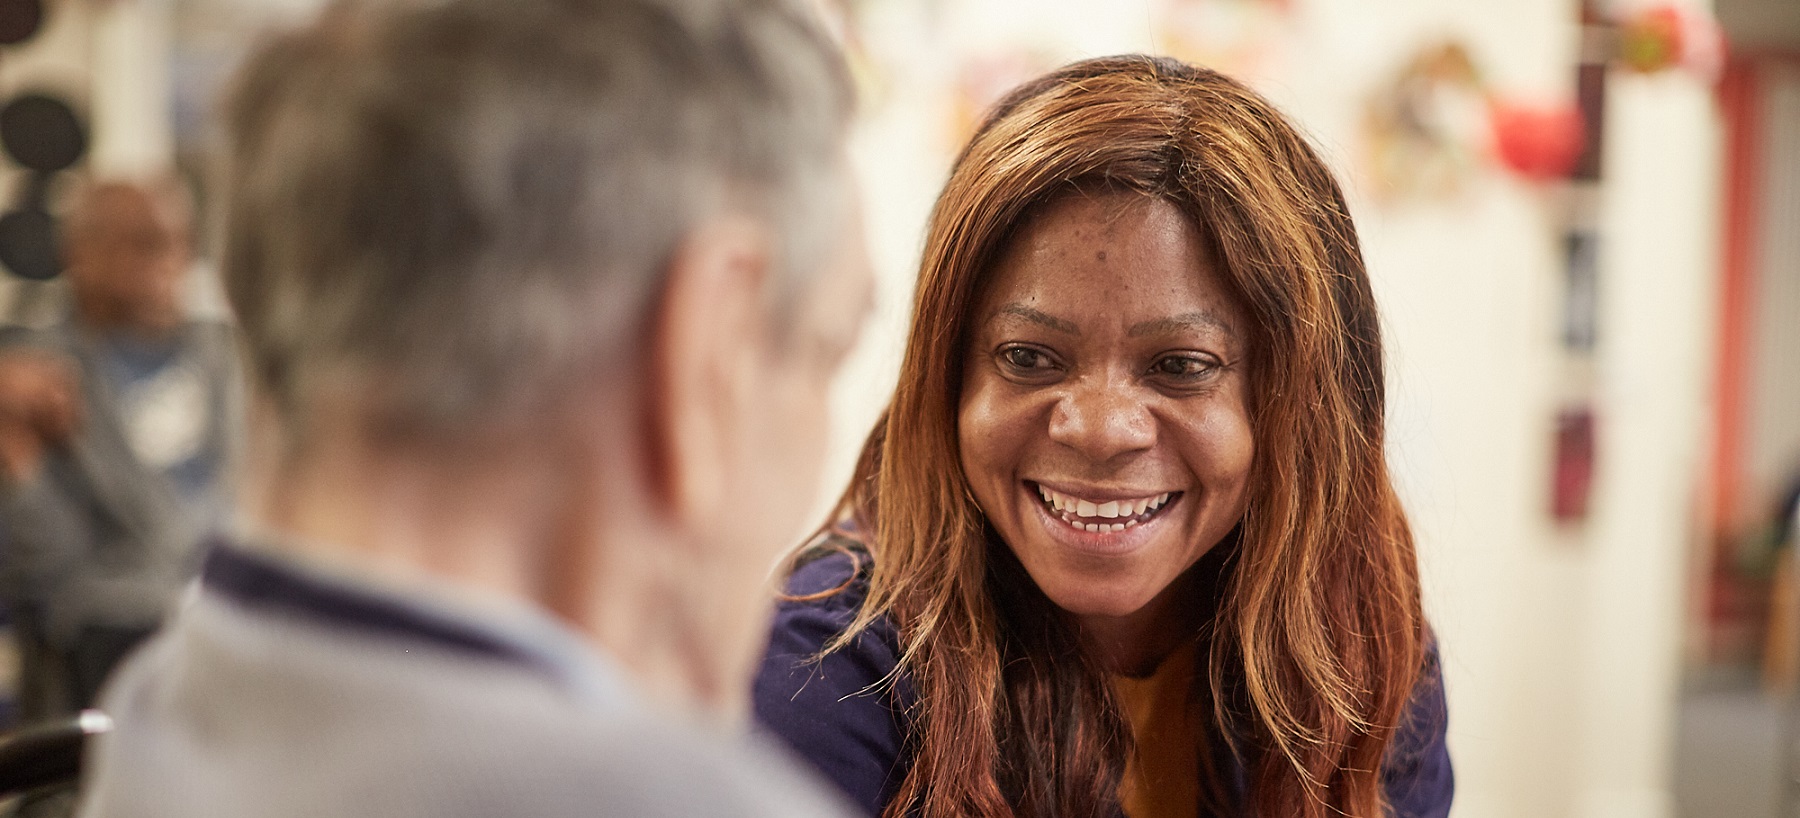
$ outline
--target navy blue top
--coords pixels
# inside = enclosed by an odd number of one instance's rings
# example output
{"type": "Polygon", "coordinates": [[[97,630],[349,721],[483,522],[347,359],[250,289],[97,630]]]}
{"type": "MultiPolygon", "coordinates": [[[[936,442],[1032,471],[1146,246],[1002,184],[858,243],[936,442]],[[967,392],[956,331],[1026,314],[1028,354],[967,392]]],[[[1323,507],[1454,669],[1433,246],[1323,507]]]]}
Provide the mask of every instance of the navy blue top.
{"type": "MultiPolygon", "coordinates": [[[[753,706],[760,725],[783,740],[873,816],[895,795],[911,761],[905,754],[906,712],[916,695],[904,673],[886,684],[899,659],[898,635],[889,620],[878,620],[845,648],[813,661],[825,644],[849,627],[867,592],[866,580],[848,554],[834,553],[802,565],[789,580],[787,593],[797,597],[842,590],[813,601],[785,601],[778,607],[769,647],[754,683],[753,706]]],[[[1382,776],[1394,818],[1442,818],[1448,814],[1454,787],[1452,766],[1445,743],[1446,702],[1434,644],[1409,714],[1395,740],[1382,776]]]]}

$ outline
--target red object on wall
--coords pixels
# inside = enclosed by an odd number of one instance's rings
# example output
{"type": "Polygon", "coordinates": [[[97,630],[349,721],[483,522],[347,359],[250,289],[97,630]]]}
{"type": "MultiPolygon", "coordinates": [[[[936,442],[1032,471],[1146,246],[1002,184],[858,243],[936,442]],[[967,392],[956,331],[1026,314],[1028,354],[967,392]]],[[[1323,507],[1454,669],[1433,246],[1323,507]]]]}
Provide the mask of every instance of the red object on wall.
{"type": "Polygon", "coordinates": [[[1567,178],[1574,169],[1583,149],[1585,130],[1580,110],[1573,104],[1537,106],[1495,99],[1489,103],[1495,150],[1502,163],[1511,171],[1531,181],[1543,182],[1567,178]]]}
{"type": "Polygon", "coordinates": [[[1594,414],[1590,408],[1584,406],[1564,410],[1558,414],[1555,441],[1553,487],[1551,507],[1553,519],[1560,523],[1574,523],[1585,519],[1588,513],[1596,455],[1594,414]]]}
{"type": "Polygon", "coordinates": [[[1717,90],[1725,127],[1724,214],[1721,248],[1712,440],[1705,505],[1710,514],[1710,536],[1701,541],[1710,575],[1704,580],[1700,610],[1707,618],[1709,656],[1729,662],[1754,653],[1756,648],[1743,649],[1737,636],[1747,627],[1760,627],[1767,614],[1756,605],[1769,580],[1747,573],[1739,556],[1749,547],[1761,548],[1762,527],[1767,524],[1757,486],[1752,485],[1748,460],[1756,445],[1750,424],[1750,411],[1755,392],[1756,319],[1760,283],[1775,271],[1762,269],[1765,250],[1776,237],[1765,233],[1777,225],[1768,216],[1775,192],[1767,185],[1788,155],[1771,152],[1770,104],[1776,92],[1776,74],[1800,68],[1800,51],[1768,51],[1733,55],[1728,61],[1717,90]]]}
{"type": "Polygon", "coordinates": [[[1734,61],[1728,68],[1718,89],[1726,127],[1725,211],[1718,349],[1718,369],[1714,400],[1714,431],[1712,475],[1712,511],[1719,535],[1724,536],[1738,522],[1749,370],[1749,328],[1754,294],[1756,249],[1759,245],[1764,158],[1762,154],[1763,94],[1757,63],[1734,61]]]}

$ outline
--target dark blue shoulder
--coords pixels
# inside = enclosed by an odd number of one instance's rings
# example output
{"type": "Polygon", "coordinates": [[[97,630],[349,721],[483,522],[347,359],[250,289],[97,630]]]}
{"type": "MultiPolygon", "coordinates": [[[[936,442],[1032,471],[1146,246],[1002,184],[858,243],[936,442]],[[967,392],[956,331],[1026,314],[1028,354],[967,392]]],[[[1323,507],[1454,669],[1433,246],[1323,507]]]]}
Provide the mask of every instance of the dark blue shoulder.
{"type": "Polygon", "coordinates": [[[775,615],[769,643],[752,690],[753,707],[760,726],[780,739],[871,814],[877,814],[904,777],[904,751],[911,686],[896,670],[899,658],[898,638],[890,621],[882,616],[840,648],[826,651],[854,622],[868,593],[868,553],[855,548],[831,548],[802,559],[789,578],[775,615]]]}
{"type": "Polygon", "coordinates": [[[865,550],[847,547],[821,548],[802,556],[786,582],[784,604],[803,601],[815,601],[827,603],[829,607],[856,609],[867,595],[869,558],[865,550]],[[802,600],[808,597],[817,597],[817,600],[802,600]]]}
{"type": "MultiPolygon", "coordinates": [[[[788,578],[774,618],[769,657],[786,656],[815,666],[826,648],[851,627],[860,613],[869,589],[870,556],[860,545],[823,547],[801,557],[788,578]]],[[[832,654],[877,676],[869,681],[886,680],[899,660],[899,639],[891,620],[884,616],[872,621],[865,630],[832,654]]]]}
{"type": "Polygon", "coordinates": [[[1454,795],[1454,772],[1446,743],[1448,711],[1438,644],[1433,636],[1428,640],[1425,661],[1414,688],[1408,710],[1396,734],[1383,767],[1383,783],[1394,818],[1445,818],[1454,795]]]}
{"type": "MultiPolygon", "coordinates": [[[[785,583],[777,610],[784,614],[789,612],[828,616],[834,620],[841,620],[840,629],[849,625],[860,611],[869,589],[870,555],[859,546],[821,548],[800,556],[785,583]]],[[[889,630],[884,620],[876,624],[884,631],[889,630]]]]}

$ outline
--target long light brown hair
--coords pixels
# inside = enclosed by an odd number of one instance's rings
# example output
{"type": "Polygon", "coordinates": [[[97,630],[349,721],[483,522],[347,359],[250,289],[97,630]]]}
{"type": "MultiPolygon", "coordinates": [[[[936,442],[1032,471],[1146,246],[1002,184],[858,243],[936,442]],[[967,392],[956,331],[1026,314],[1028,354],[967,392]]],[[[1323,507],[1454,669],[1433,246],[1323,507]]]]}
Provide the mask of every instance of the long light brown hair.
{"type": "Polygon", "coordinates": [[[957,417],[971,314],[1010,235],[1042,205],[1074,189],[1133,190],[1177,205],[1208,240],[1255,328],[1251,408],[1256,451],[1247,510],[1235,534],[1214,548],[1215,581],[1203,583],[1210,615],[1200,633],[1208,670],[1193,695],[1215,717],[1201,748],[1204,808],[1228,809],[1220,743],[1247,769],[1248,806],[1258,815],[1380,817],[1385,809],[1380,770],[1422,668],[1426,640],[1413,542],[1383,459],[1384,382],[1376,311],[1358,241],[1339,186],[1303,138],[1266,100],[1230,78],[1168,59],[1130,56],[1081,61],[1027,84],[998,104],[963,151],[932,214],[904,363],[895,399],[869,439],[839,512],[853,518],[871,554],[868,596],[848,637],[886,616],[902,637],[901,667],[917,692],[907,744],[911,765],[886,816],[1097,816],[1111,813],[1132,737],[1102,668],[1083,647],[1079,631],[1039,592],[986,522],[960,469],[957,417]]]}

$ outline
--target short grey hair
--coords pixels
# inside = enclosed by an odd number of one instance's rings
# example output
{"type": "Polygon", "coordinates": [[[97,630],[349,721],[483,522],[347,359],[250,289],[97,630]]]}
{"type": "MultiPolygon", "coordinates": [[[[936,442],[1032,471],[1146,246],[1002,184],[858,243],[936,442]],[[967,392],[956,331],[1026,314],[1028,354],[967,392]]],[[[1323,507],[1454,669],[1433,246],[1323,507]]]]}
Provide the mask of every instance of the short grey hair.
{"type": "Polygon", "coordinates": [[[455,430],[546,399],[561,379],[598,363],[597,355],[630,356],[660,289],[660,274],[685,235],[707,217],[730,209],[767,220],[777,237],[777,283],[793,284],[819,267],[837,232],[849,191],[840,166],[852,95],[840,55],[807,14],[781,0],[471,0],[368,2],[335,5],[310,27],[273,40],[248,60],[226,105],[221,265],[228,295],[241,324],[252,377],[294,426],[318,386],[349,374],[371,380],[386,419],[412,429],[455,430]]]}

